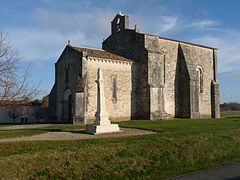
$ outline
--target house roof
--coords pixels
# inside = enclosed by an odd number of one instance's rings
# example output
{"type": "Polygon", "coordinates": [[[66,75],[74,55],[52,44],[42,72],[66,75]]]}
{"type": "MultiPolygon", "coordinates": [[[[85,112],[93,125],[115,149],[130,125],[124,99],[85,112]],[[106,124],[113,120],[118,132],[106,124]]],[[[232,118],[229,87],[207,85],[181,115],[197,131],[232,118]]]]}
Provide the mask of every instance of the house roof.
{"type": "Polygon", "coordinates": [[[122,56],[116,55],[118,54],[111,53],[107,51],[100,49],[88,48],[75,46],[69,45],[67,46],[70,47],[75,50],[79,52],[86,52],[88,56],[99,58],[109,59],[116,60],[131,62],[133,62],[133,61],[129,59],[122,56]]]}
{"type": "Polygon", "coordinates": [[[0,106],[27,106],[32,105],[32,102],[24,100],[14,100],[16,101],[12,100],[1,100],[0,102],[0,106]]]}

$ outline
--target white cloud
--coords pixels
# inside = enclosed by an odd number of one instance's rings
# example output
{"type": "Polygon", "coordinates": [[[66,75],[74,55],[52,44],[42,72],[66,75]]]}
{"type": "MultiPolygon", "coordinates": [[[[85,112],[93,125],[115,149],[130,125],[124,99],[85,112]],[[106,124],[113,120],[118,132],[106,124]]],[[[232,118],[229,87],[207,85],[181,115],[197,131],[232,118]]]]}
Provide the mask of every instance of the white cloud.
{"type": "Polygon", "coordinates": [[[178,23],[178,18],[175,16],[162,16],[160,15],[156,16],[152,16],[141,14],[129,14],[130,18],[131,27],[133,27],[133,24],[137,24],[137,26],[140,30],[141,32],[151,34],[157,35],[168,34],[177,29],[178,23]]]}
{"type": "Polygon", "coordinates": [[[73,38],[76,39],[82,36],[81,34],[76,34],[68,35],[68,37],[53,31],[42,31],[34,29],[20,29],[16,30],[9,30],[9,36],[15,43],[21,55],[22,56],[23,56],[22,60],[25,61],[47,60],[56,60],[55,58],[59,56],[60,54],[60,50],[62,50],[67,42],[67,39],[73,38]]]}
{"type": "Polygon", "coordinates": [[[220,24],[219,23],[219,22],[215,20],[206,19],[204,20],[196,21],[189,24],[189,27],[205,28],[209,28],[214,27],[220,24]]]}
{"type": "Polygon", "coordinates": [[[33,14],[34,19],[36,22],[36,26],[32,27],[20,27],[17,29],[6,29],[9,34],[10,41],[14,43],[18,48],[19,52],[23,55],[23,60],[27,61],[44,60],[51,60],[56,61],[56,60],[67,43],[69,39],[73,45],[74,44],[82,46],[97,47],[101,48],[101,43],[103,39],[107,37],[110,33],[110,23],[114,13],[107,11],[104,12],[100,9],[97,10],[92,14],[88,12],[74,12],[70,13],[64,12],[57,12],[49,10],[41,9],[36,9],[33,14]]]}
{"type": "Polygon", "coordinates": [[[238,69],[233,70],[229,73],[232,75],[234,79],[238,81],[239,84],[240,82],[240,68],[238,69]]]}
{"type": "Polygon", "coordinates": [[[162,16],[161,18],[160,16],[159,22],[160,20],[159,25],[160,23],[159,28],[159,33],[162,33],[170,31],[174,29],[175,28],[176,28],[177,23],[177,19],[176,17],[172,17],[162,16]]]}
{"type": "Polygon", "coordinates": [[[110,22],[109,17],[111,18],[112,17],[114,13],[110,11],[105,11],[101,9],[91,12],[92,13],[79,11],[80,12],[57,12],[49,10],[41,9],[37,9],[34,13],[34,15],[37,21],[46,29],[50,29],[58,32],[64,34],[74,33],[80,31],[87,37],[95,37],[100,34],[102,35],[107,33],[109,32],[110,22]]]}
{"type": "MultiPolygon", "coordinates": [[[[96,47],[101,48],[101,44],[102,40],[107,38],[110,34],[111,28],[110,23],[116,12],[113,10],[106,9],[98,7],[91,7],[91,12],[88,4],[84,7],[84,11],[81,10],[68,12],[62,11],[57,11],[56,9],[48,8],[38,8],[33,11],[32,17],[36,25],[27,27],[20,27],[17,29],[8,29],[10,40],[13,42],[19,47],[19,50],[24,57],[24,61],[47,60],[57,61],[56,60],[69,39],[72,44],[83,46],[96,47]]],[[[173,16],[164,16],[160,15],[151,17],[149,16],[134,14],[128,14],[130,17],[130,23],[139,24],[144,28],[141,31],[158,35],[169,32],[177,28],[177,17],[173,16]]],[[[129,27],[133,29],[133,26],[129,27]]]]}
{"type": "Polygon", "coordinates": [[[240,55],[239,51],[240,43],[240,32],[231,30],[226,30],[219,33],[218,33],[206,36],[203,36],[197,39],[193,40],[194,41],[199,43],[202,44],[218,48],[218,68],[220,73],[225,72],[229,72],[238,69],[239,69],[240,72],[240,55]]]}

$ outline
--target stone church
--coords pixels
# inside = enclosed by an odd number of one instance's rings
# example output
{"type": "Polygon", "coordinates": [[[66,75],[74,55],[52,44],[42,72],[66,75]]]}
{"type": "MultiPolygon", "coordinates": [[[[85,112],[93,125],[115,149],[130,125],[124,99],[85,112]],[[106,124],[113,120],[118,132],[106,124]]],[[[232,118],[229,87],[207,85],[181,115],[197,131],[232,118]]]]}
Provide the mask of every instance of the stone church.
{"type": "Polygon", "coordinates": [[[129,17],[120,13],[118,13],[111,23],[111,34],[102,44],[102,49],[97,49],[80,47],[68,44],[55,64],[55,83],[49,95],[49,107],[51,118],[58,122],[77,123],[79,122],[90,123],[94,121],[97,108],[97,74],[99,67],[102,70],[104,79],[104,88],[106,99],[106,107],[110,120],[114,121],[136,119],[146,119],[153,120],[173,118],[220,118],[219,105],[219,88],[217,72],[217,49],[210,47],[153,35],[141,33],[138,29],[129,29],[129,17]]]}

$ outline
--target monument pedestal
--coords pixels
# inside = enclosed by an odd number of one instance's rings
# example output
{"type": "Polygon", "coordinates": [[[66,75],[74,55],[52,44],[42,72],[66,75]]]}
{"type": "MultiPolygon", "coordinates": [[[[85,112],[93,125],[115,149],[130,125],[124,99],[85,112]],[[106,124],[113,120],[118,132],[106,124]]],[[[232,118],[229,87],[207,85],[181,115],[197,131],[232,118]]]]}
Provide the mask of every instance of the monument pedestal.
{"type": "Polygon", "coordinates": [[[97,134],[110,133],[119,132],[120,130],[118,124],[101,125],[90,124],[92,125],[87,125],[86,129],[87,133],[93,134],[97,134]]]}

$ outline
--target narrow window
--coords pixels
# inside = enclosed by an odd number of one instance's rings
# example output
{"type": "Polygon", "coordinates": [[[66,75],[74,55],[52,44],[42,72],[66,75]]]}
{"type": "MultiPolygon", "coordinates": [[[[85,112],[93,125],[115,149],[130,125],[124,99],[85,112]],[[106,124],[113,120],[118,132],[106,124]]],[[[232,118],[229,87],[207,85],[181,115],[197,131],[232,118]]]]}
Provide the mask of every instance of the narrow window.
{"type": "Polygon", "coordinates": [[[115,103],[117,99],[117,77],[116,76],[112,76],[112,99],[115,103]]]}
{"type": "Polygon", "coordinates": [[[197,71],[198,79],[199,89],[200,93],[203,93],[203,70],[200,68],[199,67],[197,71]]]}
{"type": "Polygon", "coordinates": [[[69,82],[69,73],[70,65],[68,64],[66,64],[65,69],[65,74],[66,72],[65,77],[66,83],[69,82]]]}

